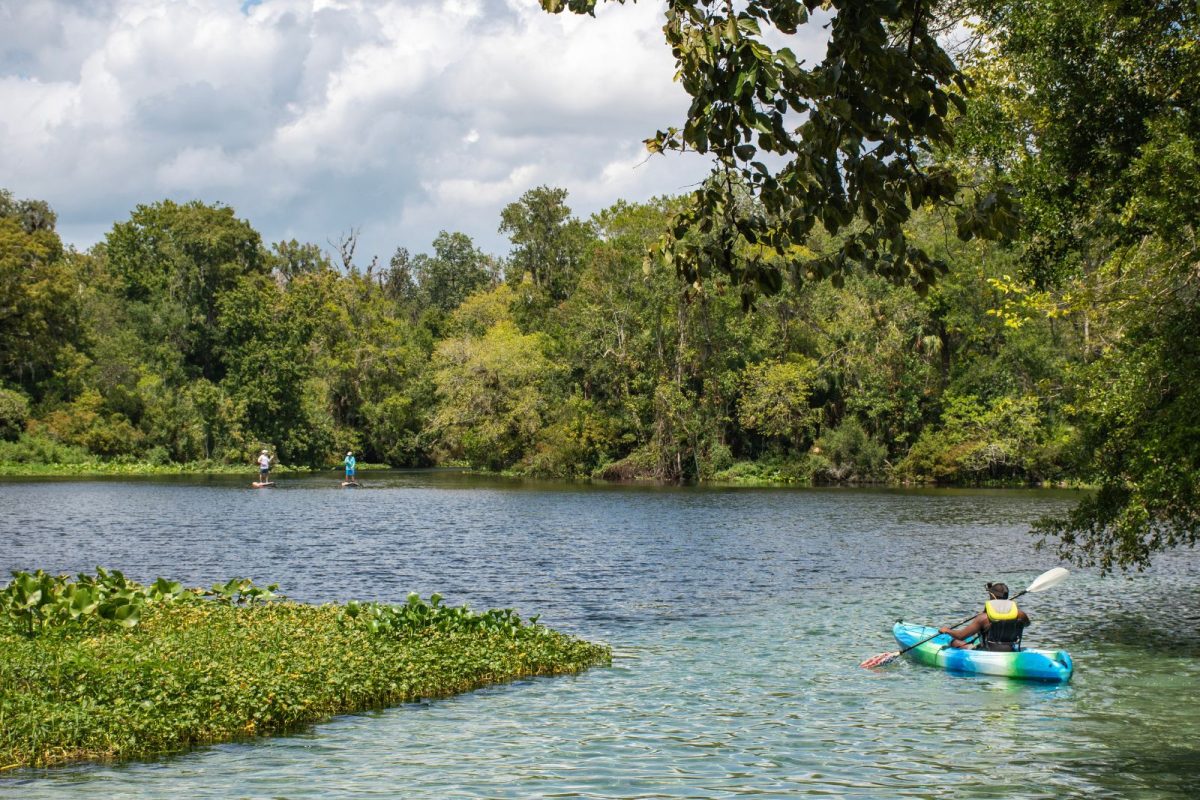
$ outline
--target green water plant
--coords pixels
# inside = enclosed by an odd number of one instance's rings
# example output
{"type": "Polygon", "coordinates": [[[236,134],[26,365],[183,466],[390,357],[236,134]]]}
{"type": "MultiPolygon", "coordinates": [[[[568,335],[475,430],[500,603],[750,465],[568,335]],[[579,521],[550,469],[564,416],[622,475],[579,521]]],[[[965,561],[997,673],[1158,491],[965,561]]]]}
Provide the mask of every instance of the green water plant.
{"type": "Polygon", "coordinates": [[[611,662],[611,649],[546,628],[534,617],[524,621],[512,609],[474,610],[446,605],[436,593],[427,601],[414,594],[399,605],[370,602],[311,605],[286,600],[273,585],[263,589],[240,577],[201,591],[164,579],[142,586],[116,571],[101,570],[74,580],[41,572],[19,573],[0,592],[0,771],[84,760],[114,760],[149,757],[194,746],[299,729],[335,715],[446,696],[516,679],[570,674],[611,662]]]}
{"type": "Polygon", "coordinates": [[[265,588],[255,586],[250,579],[234,577],[224,584],[215,584],[204,594],[228,605],[240,605],[266,602],[283,597],[276,593],[278,589],[278,584],[271,584],[265,588]]]}
{"type": "Polygon", "coordinates": [[[526,625],[513,609],[493,609],[483,612],[474,612],[466,605],[455,607],[443,605],[441,594],[433,593],[426,604],[417,593],[410,593],[404,605],[389,605],[380,603],[351,601],[347,603],[342,613],[342,621],[352,624],[360,624],[373,633],[400,633],[434,630],[445,634],[481,632],[505,634],[511,636],[534,634],[547,630],[537,625],[538,616],[532,616],[526,625]]]}
{"type": "Polygon", "coordinates": [[[82,626],[108,622],[127,628],[135,627],[140,620],[142,609],[149,603],[165,603],[177,601],[188,594],[181,584],[160,578],[147,587],[128,580],[120,570],[108,571],[98,566],[96,576],[80,574],[73,583],[66,575],[50,575],[40,569],[32,573],[13,571],[13,579],[0,593],[0,616],[27,636],[32,636],[42,629],[74,623],[82,626]]]}
{"type": "Polygon", "coordinates": [[[146,605],[197,602],[206,598],[229,605],[242,605],[266,602],[277,598],[277,583],[264,588],[255,585],[250,579],[236,577],[223,584],[214,584],[210,590],[185,589],[181,583],[160,577],[147,586],[127,579],[121,571],[97,567],[95,576],[80,573],[73,582],[67,575],[51,575],[41,570],[33,572],[14,571],[12,581],[0,591],[0,621],[6,621],[28,637],[45,629],[70,624],[83,627],[112,623],[128,629],[137,626],[146,605]]]}

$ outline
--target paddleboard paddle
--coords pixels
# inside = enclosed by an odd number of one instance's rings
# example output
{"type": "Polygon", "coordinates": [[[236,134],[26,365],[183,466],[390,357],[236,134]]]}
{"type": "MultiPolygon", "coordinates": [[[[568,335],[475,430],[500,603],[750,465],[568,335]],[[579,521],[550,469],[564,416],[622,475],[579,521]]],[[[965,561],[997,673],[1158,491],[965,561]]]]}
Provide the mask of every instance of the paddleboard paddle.
{"type": "MultiPolygon", "coordinates": [[[[1041,574],[1024,590],[1020,592],[1011,599],[1015,600],[1027,593],[1034,593],[1043,591],[1057,585],[1065,580],[1070,574],[1066,568],[1056,567],[1041,574]]],[[[901,655],[935,638],[940,634],[935,634],[900,650],[883,653],[871,657],[860,663],[860,667],[871,668],[882,666],[892,661],[901,655]]],[[[949,627],[956,628],[966,624],[975,618],[976,614],[972,615],[949,627]]]]}

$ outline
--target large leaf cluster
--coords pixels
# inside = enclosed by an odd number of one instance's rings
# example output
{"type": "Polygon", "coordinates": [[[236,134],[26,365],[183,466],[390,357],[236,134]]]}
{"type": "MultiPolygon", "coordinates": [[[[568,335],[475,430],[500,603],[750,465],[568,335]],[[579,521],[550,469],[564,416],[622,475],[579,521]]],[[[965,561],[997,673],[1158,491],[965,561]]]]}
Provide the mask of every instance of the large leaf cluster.
{"type": "Polygon", "coordinates": [[[159,577],[153,584],[145,585],[127,579],[121,571],[97,567],[96,576],[79,574],[73,582],[67,575],[51,575],[40,570],[34,572],[14,571],[12,580],[0,592],[0,622],[6,622],[22,634],[32,636],[51,628],[74,627],[84,629],[102,628],[109,624],[128,629],[138,625],[146,608],[153,605],[200,602],[205,598],[231,605],[264,602],[275,598],[276,585],[257,587],[247,578],[234,578],[224,584],[216,584],[209,591],[185,589],[180,583],[159,577]]]}
{"type": "Polygon", "coordinates": [[[363,626],[372,633],[394,635],[430,632],[446,635],[463,634],[500,634],[511,637],[537,636],[549,633],[548,629],[538,626],[536,615],[526,625],[513,609],[492,609],[482,612],[475,612],[465,605],[456,607],[444,605],[440,594],[434,592],[427,603],[417,594],[410,592],[404,604],[394,605],[372,602],[349,601],[343,609],[343,619],[347,624],[363,626]]]}
{"type": "MultiPolygon", "coordinates": [[[[684,126],[658,132],[645,143],[651,152],[694,151],[714,157],[712,177],[692,193],[688,207],[678,214],[659,251],[664,262],[675,265],[689,281],[702,281],[715,269],[730,275],[749,301],[754,293],[779,291],[786,271],[796,278],[830,278],[838,286],[850,266],[861,263],[898,284],[908,283],[923,293],[947,266],[907,239],[903,223],[924,203],[947,204],[961,193],[954,171],[931,163],[930,153],[952,141],[949,118],[965,109],[966,80],[937,39],[934,21],[939,3],[930,0],[762,0],[736,4],[714,0],[670,0],[663,32],[679,67],[677,77],[692,99],[684,126]],[[806,24],[824,24],[830,32],[822,62],[806,67],[789,47],[770,44],[794,35],[806,24]],[[836,251],[811,257],[795,250],[818,228],[844,234],[836,251]]],[[[958,234],[964,238],[1009,229],[1015,220],[1008,194],[979,194],[976,204],[958,214],[958,234]]],[[[593,13],[596,0],[571,0],[564,6],[577,13],[593,13]]],[[[563,0],[542,0],[548,12],[562,11],[563,0]]]]}
{"type": "Polygon", "coordinates": [[[1181,546],[1194,547],[1200,536],[1200,365],[1200,288],[1193,283],[1178,289],[1185,299],[1178,308],[1171,303],[1129,329],[1119,344],[1089,367],[1089,385],[1084,401],[1088,417],[1084,441],[1091,455],[1090,476],[1099,489],[1067,514],[1040,520],[1036,527],[1046,543],[1053,542],[1060,556],[1099,566],[1103,572],[1149,566],[1153,553],[1181,546]]]}
{"type": "MultiPolygon", "coordinates": [[[[1165,174],[1146,170],[1151,151],[1179,147],[1172,139],[1194,140],[1200,124],[1200,11],[1192,0],[1147,3],[1118,0],[1079,3],[1068,0],[1009,0],[970,4],[978,14],[983,50],[972,55],[972,75],[979,78],[971,103],[968,140],[990,135],[1008,154],[996,153],[1020,193],[1024,218],[1021,228],[1027,271],[1042,284],[1054,285],[1102,262],[1111,243],[1128,244],[1164,227],[1176,233],[1196,216],[1196,187],[1171,186],[1172,192],[1157,192],[1155,185],[1165,174]],[[1145,214],[1147,193],[1168,201],[1145,214]]],[[[1171,161],[1186,163],[1186,154],[1171,153],[1171,161]]]]}
{"type": "Polygon", "coordinates": [[[1186,0],[1146,3],[1112,0],[1084,4],[1061,0],[1007,0],[977,5],[990,61],[1003,67],[999,80],[981,84],[980,98],[1005,112],[1001,118],[1026,135],[1007,159],[1027,212],[1021,238],[1024,275],[1054,293],[1083,321],[1085,367],[1078,370],[1080,400],[1077,406],[1085,460],[1083,471],[1099,489],[1066,515],[1042,520],[1037,527],[1063,556],[1109,569],[1146,567],[1154,552],[1195,542],[1200,531],[1200,431],[1195,420],[1197,376],[1200,372],[1196,230],[1200,204],[1200,7],[1186,0]]]}

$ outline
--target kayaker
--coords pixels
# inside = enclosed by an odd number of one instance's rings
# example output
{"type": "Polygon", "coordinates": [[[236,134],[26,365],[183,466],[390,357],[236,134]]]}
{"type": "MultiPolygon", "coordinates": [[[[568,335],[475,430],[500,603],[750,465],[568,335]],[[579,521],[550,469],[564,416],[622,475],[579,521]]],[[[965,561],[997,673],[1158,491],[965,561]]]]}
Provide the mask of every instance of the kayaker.
{"type": "Polygon", "coordinates": [[[1009,590],[1005,583],[986,583],[989,600],[985,604],[985,609],[962,628],[953,628],[944,626],[939,629],[940,633],[948,634],[952,637],[951,646],[958,648],[968,648],[975,646],[981,650],[1009,652],[1019,649],[1022,632],[1031,621],[1025,612],[1018,609],[1015,602],[1009,599],[1009,590]],[[970,641],[978,635],[978,643],[970,641]]]}

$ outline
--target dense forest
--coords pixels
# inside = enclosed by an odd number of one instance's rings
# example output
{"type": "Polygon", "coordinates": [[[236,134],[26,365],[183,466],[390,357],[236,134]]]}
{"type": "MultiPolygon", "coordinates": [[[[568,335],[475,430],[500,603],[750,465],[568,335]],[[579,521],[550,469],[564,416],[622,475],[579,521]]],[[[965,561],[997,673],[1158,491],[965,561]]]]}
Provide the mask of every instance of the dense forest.
{"type": "Polygon", "coordinates": [[[732,103],[714,104],[689,82],[689,51],[678,49],[684,84],[696,99],[687,128],[648,141],[654,151],[704,146],[719,156],[714,178],[691,197],[617,203],[585,220],[572,215],[564,189],[535,186],[505,208],[497,224],[513,245],[505,256],[486,255],[463,233],[442,232],[422,254],[399,247],[387,262],[357,259],[353,232],[328,248],[292,241],[269,244],[229,206],[165,200],[139,206],[86,253],[63,247],[47,203],[0,196],[0,462],[86,464],[101,459],[156,464],[245,464],[260,447],[270,447],[286,465],[328,466],[352,448],[366,461],[401,466],[456,463],[534,475],[609,479],[1085,483],[1099,487],[1070,518],[1044,523],[1068,553],[1111,565],[1144,565],[1151,551],[1194,541],[1200,526],[1200,310],[1196,225],[1200,210],[1200,55],[1191,5],[1016,0],[988,5],[971,19],[973,35],[946,68],[926,43],[938,34],[919,2],[875,41],[868,26],[834,31],[838,70],[803,72],[785,52],[742,47],[767,18],[786,34],[798,24],[770,4],[753,4],[728,26],[717,10],[705,23],[753,62],[721,61],[740,76],[732,103]],[[926,72],[965,89],[960,95],[920,82],[903,88],[912,105],[875,107],[867,68],[851,76],[854,52],[904,53],[926,72]],[[772,175],[748,142],[802,162],[830,132],[842,167],[822,172],[821,199],[804,205],[787,169],[772,175]],[[777,124],[788,112],[787,75],[832,81],[846,97],[819,98],[785,149],[777,124]],[[714,110],[732,110],[748,133],[718,145],[714,110]],[[891,147],[898,123],[920,148],[869,152],[863,139],[891,147]],[[739,112],[737,91],[760,84],[739,112]]]}
{"type": "Polygon", "coordinates": [[[514,244],[504,260],[483,254],[464,233],[441,233],[427,255],[398,249],[388,264],[355,264],[348,239],[332,260],[317,246],[284,241],[266,248],[252,226],[226,207],[164,201],[138,208],[87,253],[64,251],[44,203],[10,201],[2,222],[6,296],[18,313],[5,318],[3,418],[6,460],[71,461],[94,456],[172,463],[203,461],[246,463],[265,445],[287,465],[328,466],[352,448],[368,461],[407,466],[453,462],[540,475],[680,480],[759,476],[798,480],[1051,481],[1076,475],[1073,368],[1083,363],[1084,319],[1042,298],[1016,276],[1014,260],[994,245],[958,242],[932,214],[914,221],[913,230],[954,266],[925,298],[864,271],[843,283],[807,282],[760,299],[749,312],[724,277],[689,291],[671,271],[646,265],[645,252],[669,220],[672,202],[619,203],[585,221],[571,217],[564,191],[539,186],[506,208],[501,222],[514,244]]]}

